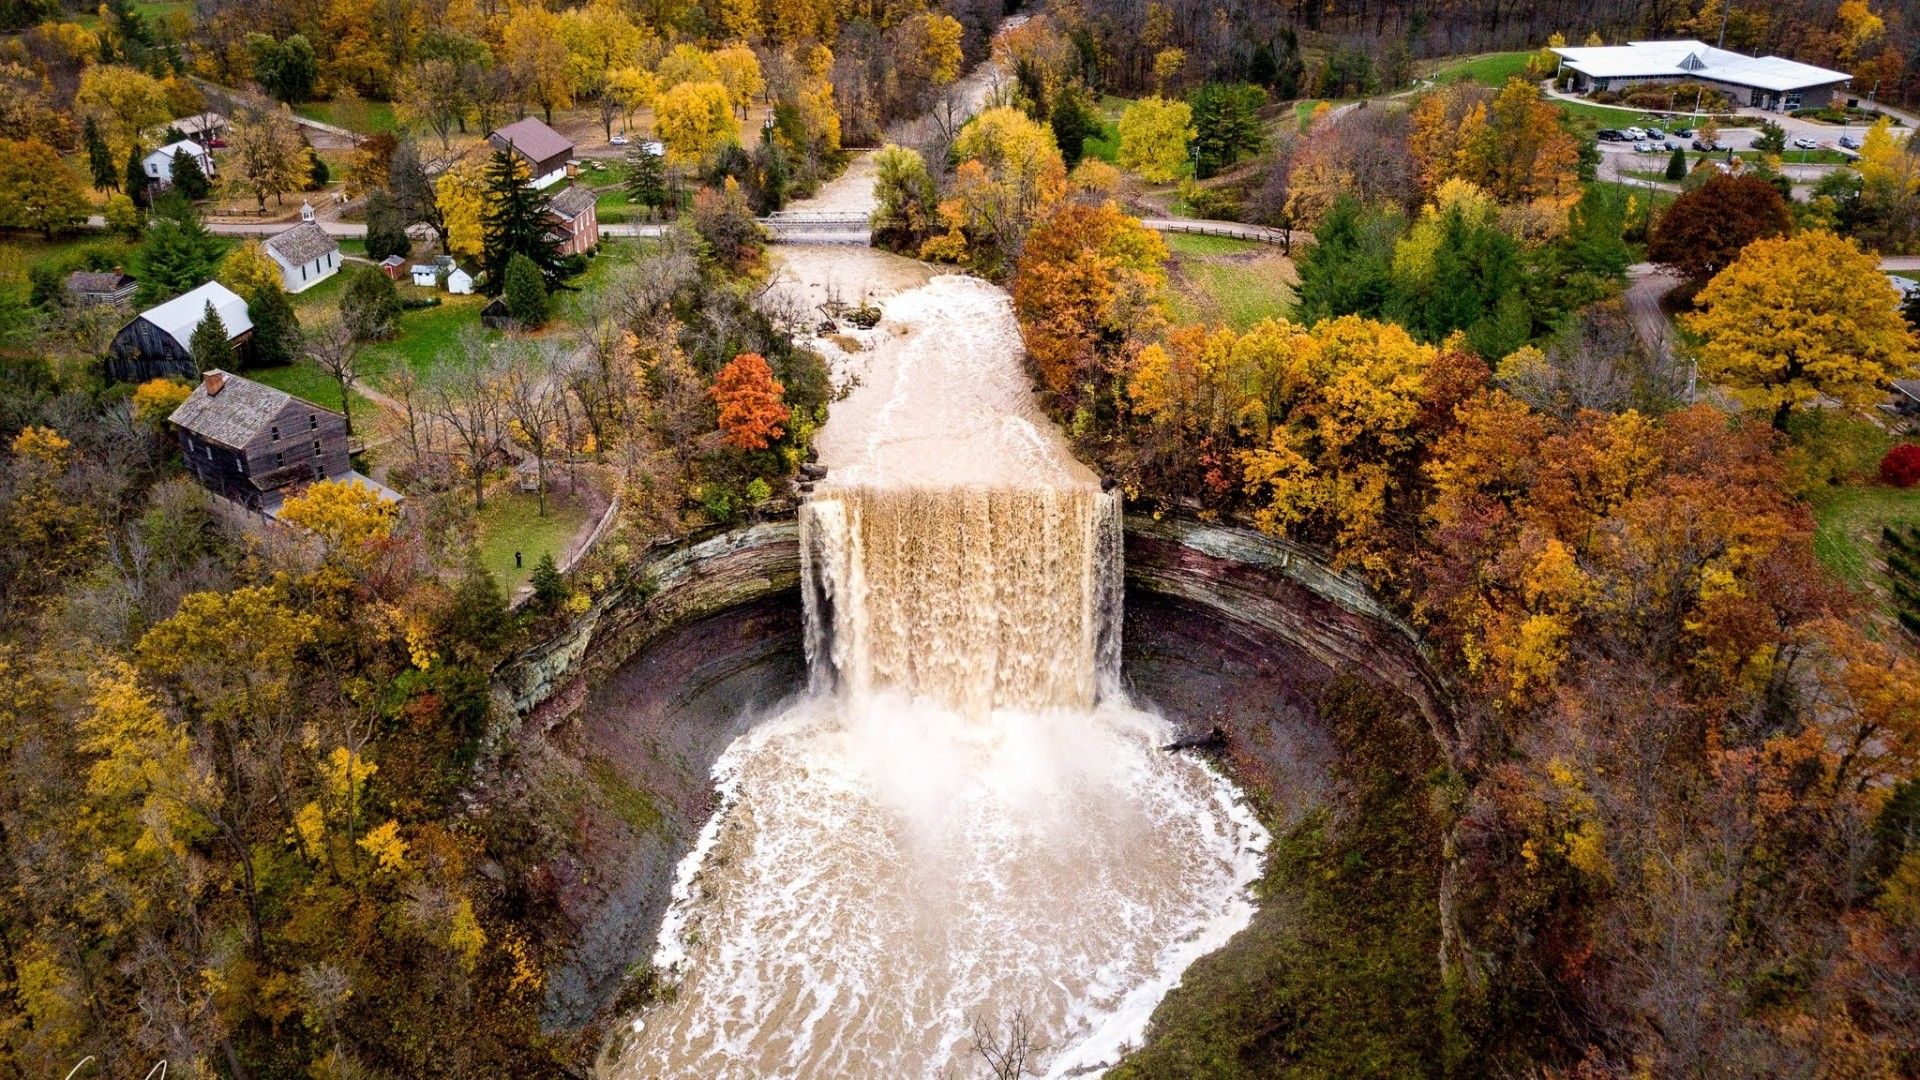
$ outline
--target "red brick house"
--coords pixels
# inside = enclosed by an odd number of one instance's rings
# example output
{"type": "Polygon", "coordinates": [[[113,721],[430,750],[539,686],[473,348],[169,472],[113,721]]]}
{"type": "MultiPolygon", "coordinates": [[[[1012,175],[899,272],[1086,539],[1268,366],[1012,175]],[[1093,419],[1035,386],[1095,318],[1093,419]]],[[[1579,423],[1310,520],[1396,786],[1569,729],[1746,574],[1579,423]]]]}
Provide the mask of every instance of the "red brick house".
{"type": "Polygon", "coordinates": [[[556,253],[561,256],[584,255],[596,246],[599,238],[595,193],[583,185],[576,184],[554,196],[547,207],[556,253]]]}

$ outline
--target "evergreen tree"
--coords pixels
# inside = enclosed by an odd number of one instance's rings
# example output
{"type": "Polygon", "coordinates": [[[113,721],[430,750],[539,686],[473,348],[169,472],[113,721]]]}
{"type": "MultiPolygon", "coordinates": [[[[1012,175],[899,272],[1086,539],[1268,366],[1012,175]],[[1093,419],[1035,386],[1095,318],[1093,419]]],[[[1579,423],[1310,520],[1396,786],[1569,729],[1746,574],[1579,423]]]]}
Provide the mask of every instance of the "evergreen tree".
{"type": "Polygon", "coordinates": [[[1352,313],[1377,318],[1389,296],[1394,243],[1400,231],[1399,216],[1366,209],[1350,195],[1339,198],[1315,231],[1316,242],[1298,262],[1297,319],[1306,325],[1352,313]]]}
{"type": "Polygon", "coordinates": [[[751,161],[753,180],[753,204],[755,213],[764,216],[778,211],[785,206],[789,181],[789,172],[784,154],[772,140],[763,140],[753,153],[751,161]]]}
{"type": "Polygon", "coordinates": [[[442,630],[452,643],[452,650],[457,660],[470,663],[490,661],[504,645],[513,625],[504,594],[495,578],[476,558],[469,562],[454,592],[452,602],[443,616],[442,630]]]}
{"type": "Polygon", "coordinates": [[[486,272],[486,292],[497,296],[504,290],[508,265],[514,255],[524,255],[549,279],[557,274],[558,261],[553,244],[549,237],[544,199],[528,184],[524,169],[508,151],[496,150],[486,169],[487,203],[482,215],[483,266],[486,272]]]}
{"type": "Polygon", "coordinates": [[[137,207],[145,208],[149,202],[148,194],[150,186],[150,181],[145,172],[143,162],[143,152],[136,142],[130,149],[129,155],[125,168],[125,192],[137,207]]]}
{"type": "Polygon", "coordinates": [[[189,350],[197,366],[203,371],[216,369],[233,370],[235,358],[228,330],[209,300],[205,306],[203,315],[189,339],[189,350]]]}
{"type": "Polygon", "coordinates": [[[1077,165],[1084,155],[1085,138],[1099,133],[1100,125],[1087,92],[1077,84],[1070,84],[1057,93],[1049,123],[1066,166],[1070,169],[1077,165]]]}
{"type": "Polygon", "coordinates": [[[84,140],[93,187],[102,191],[119,191],[121,186],[120,175],[114,164],[111,152],[99,130],[96,121],[92,116],[87,116],[84,127],[84,140]]]}
{"type": "Polygon", "coordinates": [[[33,263],[29,269],[29,302],[35,309],[50,310],[63,305],[68,297],[65,285],[65,276],[55,264],[44,260],[33,263]]]}
{"type": "Polygon", "coordinates": [[[1916,333],[1920,333],[1920,288],[1915,288],[1907,294],[1903,308],[1904,317],[1914,329],[1916,333]]]}
{"type": "Polygon", "coordinates": [[[636,144],[626,155],[628,169],[625,191],[630,201],[637,205],[646,207],[651,217],[668,204],[668,194],[663,156],[636,144]]]}
{"type": "Polygon", "coordinates": [[[330,170],[324,159],[309,146],[307,152],[309,159],[309,173],[308,190],[319,190],[327,186],[330,182],[330,170]]]}
{"type": "Polygon", "coordinates": [[[254,327],[252,341],[254,359],[259,365],[272,366],[292,363],[301,354],[302,340],[296,315],[284,291],[276,285],[264,285],[249,300],[249,314],[254,327]]]}
{"type": "Polygon", "coordinates": [[[356,340],[363,341],[384,340],[396,333],[403,306],[396,285],[382,273],[370,268],[361,268],[354,271],[341,298],[340,307],[343,320],[356,340]]]}
{"type": "Polygon", "coordinates": [[[173,154],[172,179],[174,188],[189,200],[204,199],[211,191],[211,183],[200,165],[196,155],[183,150],[173,154]]]}
{"type": "Polygon", "coordinates": [[[1679,181],[1684,180],[1687,174],[1687,163],[1684,149],[1677,144],[1671,154],[1665,170],[1665,178],[1669,181],[1679,181]]]}
{"type": "Polygon", "coordinates": [[[550,552],[541,556],[529,578],[532,589],[532,599],[540,610],[553,611],[566,600],[569,592],[564,578],[550,552]]]}
{"type": "Polygon", "coordinates": [[[378,263],[392,255],[407,256],[413,247],[406,231],[406,223],[397,202],[386,192],[376,189],[368,195],[366,212],[367,222],[366,249],[368,258],[378,263]]]}
{"type": "Polygon", "coordinates": [[[186,200],[176,193],[169,193],[157,202],[153,219],[145,240],[132,258],[132,271],[139,281],[139,302],[143,305],[154,304],[199,286],[211,278],[223,251],[222,240],[210,234],[186,200]]]}
{"type": "Polygon", "coordinates": [[[538,268],[524,255],[517,253],[509,260],[505,272],[504,297],[509,315],[524,327],[537,327],[543,325],[549,317],[549,299],[544,280],[538,268]]]}
{"type": "Polygon", "coordinates": [[[1195,134],[1192,141],[1199,178],[1206,178],[1248,156],[1258,153],[1264,145],[1264,130],[1258,115],[1259,108],[1265,104],[1266,94],[1259,87],[1247,84],[1208,83],[1195,90],[1190,99],[1195,134]]]}

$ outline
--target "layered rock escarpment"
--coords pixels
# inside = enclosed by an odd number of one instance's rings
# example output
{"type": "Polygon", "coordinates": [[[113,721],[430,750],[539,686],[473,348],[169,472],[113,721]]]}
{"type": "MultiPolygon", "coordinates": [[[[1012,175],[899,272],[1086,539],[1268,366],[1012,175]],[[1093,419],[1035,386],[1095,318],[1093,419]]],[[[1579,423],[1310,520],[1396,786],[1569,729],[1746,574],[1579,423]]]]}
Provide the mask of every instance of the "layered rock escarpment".
{"type": "MultiPolygon", "coordinates": [[[[573,948],[549,975],[548,1018],[556,1027],[579,1027],[606,1010],[636,965],[647,962],[678,864],[711,810],[710,767],[732,740],[805,686],[799,531],[790,516],[652,548],[632,581],[496,671],[496,744],[503,766],[489,798],[523,798],[558,845],[541,867],[542,886],[558,903],[573,948]]],[[[1125,613],[1121,673],[1133,694],[1191,732],[1221,726],[1234,742],[1242,783],[1285,795],[1282,813],[1319,802],[1332,749],[1316,727],[1313,703],[1335,674],[1356,674],[1412,700],[1446,749],[1452,742],[1444,689],[1424,662],[1417,639],[1355,579],[1334,572],[1304,549],[1237,528],[1132,516],[1125,520],[1125,613]]]]}

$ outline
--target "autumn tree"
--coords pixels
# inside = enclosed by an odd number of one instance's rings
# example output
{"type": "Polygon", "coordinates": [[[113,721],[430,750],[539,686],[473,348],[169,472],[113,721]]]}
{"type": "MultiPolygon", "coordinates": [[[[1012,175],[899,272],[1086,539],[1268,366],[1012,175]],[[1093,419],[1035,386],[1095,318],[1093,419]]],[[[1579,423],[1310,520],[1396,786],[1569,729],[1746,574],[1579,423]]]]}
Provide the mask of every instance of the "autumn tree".
{"type": "Polygon", "coordinates": [[[335,317],[309,329],[302,337],[306,356],[335,383],[340,395],[346,432],[350,439],[353,434],[353,399],[359,376],[357,360],[360,342],[348,320],[343,317],[335,317]]]}
{"type": "Polygon", "coordinates": [[[91,209],[82,182],[51,147],[33,140],[19,142],[0,139],[0,227],[38,230],[48,239],[83,225],[91,209]]]}
{"type": "Polygon", "coordinates": [[[74,97],[75,110],[94,121],[106,143],[115,156],[123,155],[139,141],[146,130],[161,124],[170,118],[163,87],[158,80],[138,70],[113,64],[102,64],[89,67],[83,72],[74,97]]]}
{"type": "Polygon", "coordinates": [[[721,146],[739,141],[728,92],[719,81],[678,82],[660,94],[655,105],[655,133],[666,148],[669,163],[682,166],[697,166],[721,146]]]}
{"type": "Polygon", "coordinates": [[[1150,183],[1165,183],[1174,179],[1186,165],[1188,141],[1195,136],[1192,109],[1186,102],[1168,100],[1155,96],[1140,99],[1128,107],[1118,122],[1120,140],[1116,161],[1122,167],[1132,169],[1150,183]]]}
{"type": "Polygon", "coordinates": [[[402,79],[395,105],[397,119],[412,129],[425,129],[441,141],[443,154],[449,150],[451,134],[464,118],[467,106],[464,73],[452,60],[429,58],[419,63],[402,79]]]}
{"type": "Polygon", "coordinates": [[[964,262],[988,272],[999,271],[1017,261],[1027,230],[1065,194],[1065,165],[1049,131],[1016,108],[1002,106],[986,110],[970,120],[954,142],[953,153],[960,163],[954,174],[951,188],[939,206],[940,224],[946,231],[923,244],[922,257],[964,262]]]}
{"type": "Polygon", "coordinates": [[[753,50],[743,45],[734,45],[716,50],[710,55],[715,71],[715,79],[719,82],[742,119],[744,119],[753,99],[765,91],[765,82],[758,58],[753,50]]]}
{"type": "Polygon", "coordinates": [[[784,386],[775,379],[765,358],[755,353],[744,353],[734,357],[715,377],[710,393],[718,408],[718,426],[726,444],[740,450],[763,450],[784,434],[789,412],[783,400],[784,386]]]}
{"type": "Polygon", "coordinates": [[[1013,284],[1013,299],[1028,349],[1046,389],[1058,396],[1096,397],[1121,373],[1131,342],[1150,336],[1161,317],[1157,296],[1165,284],[1166,248],[1160,237],[1109,201],[1094,205],[1065,202],[1030,232],[1013,284]]]}
{"type": "Polygon", "coordinates": [[[1920,346],[1899,312],[1897,296],[1874,258],[1846,240],[1824,231],[1811,231],[1790,237],[1756,239],[1699,293],[1700,312],[1684,317],[1686,328],[1702,338],[1698,351],[1703,377],[1726,385],[1748,408],[1769,410],[1774,427],[1783,431],[1793,409],[1824,396],[1858,409],[1878,401],[1888,380],[1912,377],[1920,360],[1920,346]]]}
{"type": "Polygon", "coordinates": [[[267,254],[260,240],[249,239],[233,247],[220,261],[214,275],[215,279],[244,298],[249,299],[268,287],[280,287],[282,279],[279,267],[267,254]]]}
{"type": "Polygon", "coordinates": [[[469,156],[446,168],[434,181],[435,205],[446,230],[448,253],[473,258],[479,258],[484,252],[484,215],[487,202],[486,162],[469,156]]]}
{"type": "Polygon", "coordinates": [[[894,251],[915,253],[934,223],[937,204],[937,189],[921,155],[913,149],[889,144],[875,154],[874,198],[876,205],[872,215],[872,233],[875,245],[894,251]]]}
{"type": "Polygon", "coordinates": [[[363,484],[352,481],[323,480],[286,499],[280,513],[281,520],[308,530],[321,538],[333,553],[351,553],[391,536],[398,519],[398,506],[363,484]]]}
{"type": "Polygon", "coordinates": [[[306,182],[308,164],[306,151],[294,124],[283,113],[259,109],[242,109],[235,112],[229,131],[230,159],[238,184],[256,198],[259,210],[263,212],[269,195],[279,202],[287,191],[299,191],[306,182]]]}
{"type": "Polygon", "coordinates": [[[540,105],[547,122],[551,124],[553,109],[571,107],[573,100],[573,81],[570,75],[567,49],[561,33],[561,18],[539,3],[523,3],[515,6],[507,18],[502,35],[503,63],[521,101],[540,105]]]}
{"type": "Polygon", "coordinates": [[[1647,245],[1648,260],[1671,267],[1697,285],[1702,284],[1730,265],[1747,245],[1760,238],[1782,236],[1792,228],[1792,214],[1777,188],[1758,177],[1721,174],[1716,171],[1705,183],[1678,196],[1658,220],[1647,245]]]}

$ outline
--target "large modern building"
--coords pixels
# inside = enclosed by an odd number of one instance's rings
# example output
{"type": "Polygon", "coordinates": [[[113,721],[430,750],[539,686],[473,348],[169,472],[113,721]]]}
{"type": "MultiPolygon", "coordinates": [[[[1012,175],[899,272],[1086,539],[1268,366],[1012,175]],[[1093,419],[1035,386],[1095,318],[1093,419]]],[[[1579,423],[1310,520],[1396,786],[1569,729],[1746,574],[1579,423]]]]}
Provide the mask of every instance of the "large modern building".
{"type": "Polygon", "coordinates": [[[1704,83],[1727,94],[1736,105],[1778,111],[1825,106],[1850,82],[1850,75],[1774,56],[1754,57],[1713,47],[1694,40],[1639,41],[1620,46],[1554,48],[1562,60],[1562,72],[1572,71],[1577,92],[1620,91],[1639,85],[1690,81],[1704,83]]]}

